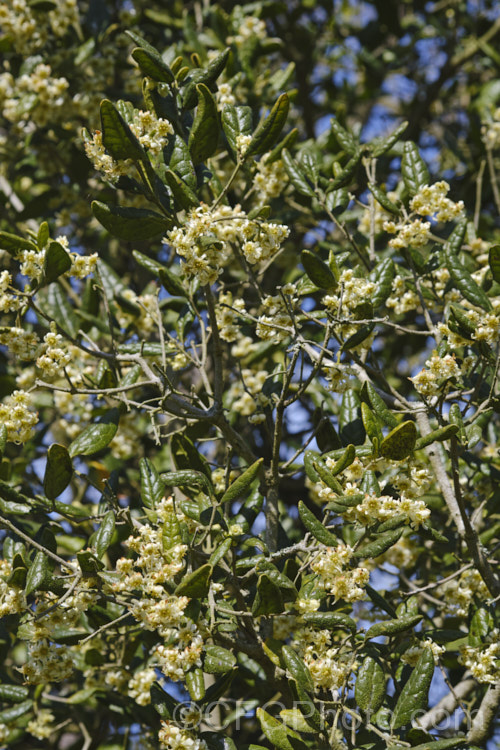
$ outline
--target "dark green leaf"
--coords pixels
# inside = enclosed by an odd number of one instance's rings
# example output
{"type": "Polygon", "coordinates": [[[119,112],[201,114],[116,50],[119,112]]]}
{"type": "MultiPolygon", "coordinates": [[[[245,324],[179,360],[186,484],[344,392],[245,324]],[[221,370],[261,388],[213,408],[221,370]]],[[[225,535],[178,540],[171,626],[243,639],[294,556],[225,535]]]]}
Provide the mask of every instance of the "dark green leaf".
{"type": "Polygon", "coordinates": [[[109,233],[121,239],[132,241],[144,240],[163,235],[166,231],[172,227],[172,221],[158,213],[149,210],[129,207],[110,206],[98,201],[92,201],[92,208],[93,214],[109,233]]]}
{"type": "Polygon", "coordinates": [[[273,106],[268,116],[259,124],[254,133],[251,141],[245,153],[245,157],[265,152],[269,150],[274,146],[285,123],[288,115],[289,107],[289,96],[285,93],[280,96],[273,106]]]}
{"type": "Polygon", "coordinates": [[[380,454],[388,459],[400,461],[409,456],[414,450],[417,437],[417,430],[414,422],[409,420],[396,427],[385,437],[380,446],[380,454]]]}
{"type": "Polygon", "coordinates": [[[222,647],[214,645],[209,645],[205,647],[205,656],[203,666],[205,672],[213,674],[224,674],[232,670],[236,663],[236,658],[232,652],[222,647]]]}
{"type": "Polygon", "coordinates": [[[62,445],[55,443],[49,447],[47,454],[47,460],[44,477],[43,484],[45,494],[51,501],[59,496],[69,484],[73,475],[73,467],[71,459],[67,449],[62,445]]]}
{"type": "Polygon", "coordinates": [[[308,531],[319,541],[327,546],[333,547],[337,546],[338,542],[337,538],[323,526],[313,513],[306,507],[302,501],[299,501],[298,507],[301,520],[308,531]]]}
{"type": "Polygon", "coordinates": [[[374,539],[356,550],[353,555],[354,559],[375,558],[382,554],[392,547],[400,538],[403,532],[402,528],[392,529],[379,535],[374,539]]]}
{"type": "Polygon", "coordinates": [[[171,83],[175,80],[172,72],[168,65],[163,60],[159,54],[143,48],[137,47],[131,53],[133,58],[138,64],[144,74],[156,81],[171,83]]]}
{"type": "Polygon", "coordinates": [[[207,86],[199,83],[196,87],[198,98],[198,104],[195,117],[193,123],[189,136],[188,147],[194,164],[199,164],[214,154],[217,149],[219,134],[219,124],[217,106],[214,98],[207,86]]]}
{"type": "Polygon", "coordinates": [[[132,159],[138,161],[147,161],[147,156],[141,144],[130,128],[128,124],[110,100],[103,99],[100,106],[102,137],[103,144],[107,151],[114,159],[121,160],[132,159]]]}
{"type": "Polygon", "coordinates": [[[337,612],[310,612],[302,614],[302,619],[305,624],[322,629],[342,628],[353,631],[356,631],[356,623],[350,616],[337,612]]]}
{"type": "Polygon", "coordinates": [[[141,497],[144,505],[148,508],[155,508],[157,504],[161,501],[165,493],[165,485],[152,462],[146,458],[142,458],[139,463],[140,467],[141,485],[141,497]]]}
{"type": "Polygon", "coordinates": [[[309,182],[303,169],[294,161],[286,148],[284,148],[282,152],[282,159],[290,181],[297,191],[303,195],[310,197],[315,197],[315,190],[309,182]]]}
{"type": "Polygon", "coordinates": [[[388,635],[388,636],[400,633],[413,628],[422,620],[423,616],[421,615],[412,615],[376,623],[371,626],[366,633],[365,638],[368,639],[382,635],[388,635]]]}
{"type": "Polygon", "coordinates": [[[297,653],[292,647],[284,645],[282,651],[284,660],[287,668],[292,678],[296,680],[301,685],[303,689],[311,693],[314,693],[314,683],[310,673],[302,658],[297,653]]]}
{"type": "Polygon", "coordinates": [[[115,514],[111,509],[104,517],[96,533],[93,544],[98,558],[101,558],[107,550],[110,544],[115,528],[115,514]]]}
{"type": "Polygon", "coordinates": [[[494,281],[500,284],[500,245],[495,245],[490,248],[489,253],[489,264],[494,281]]]}
{"type": "Polygon", "coordinates": [[[234,501],[242,496],[247,491],[254,480],[258,475],[263,462],[262,458],[256,461],[243,472],[227,489],[220,500],[221,504],[234,501]]]}
{"type": "Polygon", "coordinates": [[[422,653],[416,666],[413,670],[408,680],[402,690],[393,713],[391,725],[393,729],[398,729],[406,724],[409,724],[415,715],[427,706],[428,696],[430,686],[434,672],[434,657],[431,648],[425,648],[422,653]]]}
{"type": "Polygon", "coordinates": [[[175,590],[176,596],[188,596],[192,598],[202,598],[209,592],[210,581],[213,570],[212,566],[208,563],[194,570],[183,578],[181,582],[175,590]]]}
{"type": "Polygon", "coordinates": [[[252,125],[252,111],[250,107],[246,106],[241,106],[225,105],[222,110],[221,120],[223,130],[229,145],[234,154],[238,154],[237,139],[238,135],[251,135],[252,125]]]}
{"type": "Polygon", "coordinates": [[[177,205],[182,209],[188,209],[199,205],[200,202],[196,194],[181,177],[170,169],[167,169],[165,173],[165,179],[177,205]]]}
{"type": "Polygon", "coordinates": [[[338,284],[337,280],[327,264],[316,255],[308,250],[302,250],[301,255],[301,261],[308,276],[314,284],[320,288],[333,292],[337,288],[338,284]]]}
{"type": "Polygon", "coordinates": [[[26,596],[29,596],[32,592],[45,589],[51,575],[48,557],[44,552],[40,550],[36,554],[33,562],[29,568],[27,573],[25,589],[26,596]]]}
{"type": "Polygon", "coordinates": [[[282,594],[278,584],[277,586],[268,574],[264,573],[258,577],[257,592],[252,607],[252,613],[254,617],[271,614],[278,614],[284,611],[284,603],[282,594]]]}
{"type": "Polygon", "coordinates": [[[469,302],[487,311],[492,311],[492,304],[484,290],[479,286],[465,267],[459,260],[457,255],[451,252],[445,253],[447,267],[449,271],[451,278],[456,287],[469,302]]]}
{"type": "Polygon", "coordinates": [[[353,136],[344,128],[340,124],[335,118],[331,118],[330,122],[332,130],[338,143],[346,153],[352,155],[356,153],[358,149],[358,145],[353,136]]]}
{"type": "Polygon", "coordinates": [[[407,190],[412,198],[421,188],[429,184],[430,179],[428,169],[419,152],[417,145],[411,141],[407,141],[404,145],[402,163],[401,167],[403,179],[407,190]]]}
{"type": "Polygon", "coordinates": [[[90,425],[69,445],[69,454],[72,458],[77,455],[91,455],[105,448],[111,441],[115,435],[118,429],[119,411],[116,409],[111,409],[108,413],[101,418],[99,422],[90,425]]]}
{"type": "Polygon", "coordinates": [[[363,711],[372,715],[376,713],[382,705],[384,700],[386,690],[385,686],[386,682],[383,670],[378,661],[367,655],[357,673],[355,687],[355,696],[357,704],[363,711]]]}
{"type": "Polygon", "coordinates": [[[28,250],[38,252],[38,246],[32,241],[10,233],[2,231],[0,231],[0,249],[7,251],[11,256],[16,256],[19,251],[28,250]]]}

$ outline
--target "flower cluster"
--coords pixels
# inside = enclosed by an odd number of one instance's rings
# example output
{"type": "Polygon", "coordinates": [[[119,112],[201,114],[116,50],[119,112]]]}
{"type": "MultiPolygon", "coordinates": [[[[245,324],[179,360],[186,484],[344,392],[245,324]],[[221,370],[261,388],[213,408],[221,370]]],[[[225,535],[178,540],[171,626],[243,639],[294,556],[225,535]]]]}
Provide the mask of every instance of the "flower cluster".
{"type": "Polygon", "coordinates": [[[16,390],[5,399],[0,405],[0,423],[4,424],[7,430],[7,440],[18,444],[27,442],[34,434],[34,428],[38,421],[38,414],[31,410],[32,402],[32,398],[30,394],[21,390],[16,390]]]}
{"type": "Polygon", "coordinates": [[[218,325],[220,337],[224,340],[230,342],[236,341],[239,337],[240,331],[239,327],[237,323],[239,313],[245,313],[245,304],[243,299],[233,299],[231,292],[220,292],[216,311],[217,325],[218,325]]]}
{"type": "Polygon", "coordinates": [[[405,249],[409,247],[419,248],[425,246],[428,242],[430,238],[430,234],[431,222],[423,222],[421,218],[406,222],[399,222],[389,221],[385,222],[383,226],[386,232],[398,235],[389,241],[389,245],[393,248],[397,250],[405,249]]]}
{"type": "Polygon", "coordinates": [[[39,709],[36,715],[36,718],[30,721],[27,726],[27,730],[31,735],[40,740],[48,739],[54,730],[54,716],[48,709],[39,709]]]}
{"type": "Polygon", "coordinates": [[[324,295],[323,301],[328,310],[335,313],[339,310],[340,304],[344,314],[353,310],[361,303],[369,300],[376,290],[378,284],[368,279],[357,276],[352,269],[344,269],[340,275],[339,282],[340,293],[335,295],[324,295]]]}
{"type": "Polygon", "coordinates": [[[158,155],[167,143],[168,136],[174,132],[172,126],[168,120],[158,117],[153,113],[148,110],[134,110],[134,119],[129,122],[129,126],[131,130],[138,139],[142,146],[146,148],[151,154],[158,155]]]}
{"type": "Polygon", "coordinates": [[[241,378],[231,385],[228,395],[228,402],[231,403],[231,408],[240,414],[247,416],[252,415],[251,421],[255,423],[260,421],[264,421],[265,417],[261,410],[270,405],[270,400],[262,391],[264,385],[270,374],[265,370],[253,370],[245,367],[241,372],[241,378]]]}
{"type": "MultiPolygon", "coordinates": [[[[289,308],[283,296],[279,295],[268,295],[263,299],[261,307],[256,330],[257,336],[264,340],[269,340],[278,343],[284,340],[291,335],[293,322],[289,312],[289,308]]],[[[292,297],[288,304],[292,304],[296,301],[292,297]]]]}
{"type": "Polygon", "coordinates": [[[448,183],[443,180],[432,185],[424,185],[413,198],[410,203],[410,209],[422,216],[430,216],[435,218],[439,222],[446,222],[458,218],[462,215],[464,208],[463,200],[456,203],[446,197],[450,187],[448,183]]]}
{"type": "Polygon", "coordinates": [[[195,738],[192,733],[179,728],[176,724],[170,721],[164,721],[160,730],[158,736],[162,750],[209,750],[205,741],[195,738]]]}
{"type": "Polygon", "coordinates": [[[443,357],[434,354],[425,364],[426,368],[422,369],[419,373],[410,379],[412,381],[415,388],[421,395],[428,397],[436,395],[444,384],[451,379],[460,379],[461,373],[460,369],[453,355],[446,355],[443,357]]]}
{"type": "Polygon", "coordinates": [[[11,123],[17,123],[28,119],[41,127],[65,116],[65,106],[67,102],[67,91],[69,84],[65,77],[53,78],[50,64],[39,63],[32,72],[23,74],[16,81],[10,73],[2,73],[0,87],[0,96],[3,100],[2,106],[4,115],[11,123]]]}
{"type": "Polygon", "coordinates": [[[60,373],[71,360],[71,355],[64,343],[63,337],[54,331],[50,331],[45,335],[42,350],[36,361],[36,366],[42,371],[45,376],[50,378],[60,373]]]}
{"type": "Polygon", "coordinates": [[[348,567],[354,551],[350,546],[341,543],[336,547],[322,547],[311,563],[311,568],[319,577],[322,588],[337,599],[342,599],[348,602],[358,601],[364,597],[364,587],[369,581],[369,571],[361,566],[350,570],[348,567]]]}
{"type": "Polygon", "coordinates": [[[272,198],[278,197],[282,192],[288,182],[288,176],[283,164],[282,160],[276,160],[268,164],[265,159],[261,159],[257,164],[257,168],[253,180],[253,186],[259,197],[260,202],[264,203],[272,198]]]}
{"type": "Polygon", "coordinates": [[[485,644],[478,647],[466,646],[461,646],[460,660],[471,672],[474,677],[481,683],[486,683],[497,684],[500,680],[500,647],[499,632],[496,628],[489,635],[490,642],[488,646],[485,644]]]}
{"type": "Polygon", "coordinates": [[[355,522],[362,526],[370,526],[376,521],[383,522],[397,515],[402,515],[406,517],[407,521],[412,527],[416,528],[426,522],[430,516],[430,511],[423,500],[408,498],[403,493],[399,499],[388,495],[381,496],[366,494],[364,500],[353,508],[349,508],[342,514],[345,519],[351,522],[355,522]]]}
{"type": "Polygon", "coordinates": [[[452,613],[462,617],[466,617],[468,613],[471,602],[476,598],[483,601],[489,597],[489,592],[479,572],[473,568],[462,573],[460,577],[451,580],[439,587],[439,589],[444,599],[447,610],[452,613]]]}
{"type": "Polygon", "coordinates": [[[352,653],[348,651],[343,652],[342,647],[332,646],[332,633],[328,630],[315,630],[311,628],[302,627],[295,635],[292,645],[297,651],[310,673],[316,688],[326,690],[338,690],[346,686],[350,676],[357,666],[352,657],[352,653]]]}
{"type": "Polygon", "coordinates": [[[188,276],[197,278],[202,285],[214,284],[231,256],[233,246],[240,247],[247,262],[253,264],[266,261],[275,255],[289,232],[287,226],[250,220],[238,204],[233,208],[222,204],[214,210],[203,204],[190,212],[183,226],[172,230],[167,235],[167,240],[181,257],[184,269],[188,276]]]}
{"type": "Polygon", "coordinates": [[[25,598],[23,589],[9,583],[8,580],[12,572],[12,565],[4,559],[0,561],[0,618],[12,614],[20,613],[25,608],[25,598]]]}
{"type": "Polygon", "coordinates": [[[138,534],[129,538],[126,545],[137,554],[137,559],[121,558],[117,561],[116,568],[120,578],[111,586],[114,592],[134,592],[128,605],[130,613],[148,630],[155,631],[165,640],[155,648],[153,657],[167,677],[174,680],[182,679],[185,672],[193,666],[199,666],[203,643],[203,639],[198,626],[185,617],[184,613],[190,598],[168,593],[165,587],[183,567],[183,560],[187,547],[182,544],[175,544],[167,550],[161,529],[161,525],[178,523],[172,499],[168,498],[161,501],[157,507],[158,529],[148,525],[141,526],[138,534]]]}

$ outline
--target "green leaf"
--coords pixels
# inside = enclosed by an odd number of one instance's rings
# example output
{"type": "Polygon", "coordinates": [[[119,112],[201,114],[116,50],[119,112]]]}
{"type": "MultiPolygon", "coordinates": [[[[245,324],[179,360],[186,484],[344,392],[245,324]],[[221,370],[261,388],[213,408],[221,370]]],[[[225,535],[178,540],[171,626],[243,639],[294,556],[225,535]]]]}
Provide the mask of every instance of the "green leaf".
{"type": "Polygon", "coordinates": [[[184,470],[178,470],[180,471],[162,473],[161,476],[166,485],[173,487],[178,486],[183,486],[194,487],[202,489],[208,496],[212,496],[213,490],[211,483],[204,474],[198,471],[184,470]]]}
{"type": "Polygon", "coordinates": [[[181,209],[188,209],[192,207],[198,206],[200,202],[196,194],[181,177],[170,169],[167,169],[165,173],[165,179],[171,191],[175,201],[181,209]]]}
{"type": "Polygon", "coordinates": [[[51,574],[48,557],[44,552],[40,550],[36,554],[33,562],[29,568],[27,573],[25,589],[26,596],[29,596],[33,592],[39,590],[45,590],[47,584],[51,578],[51,574]]]}
{"type": "Polygon", "coordinates": [[[185,289],[178,276],[168,268],[161,268],[159,274],[160,280],[163,286],[169,294],[173,296],[184,297],[188,297],[188,289],[185,289]]]}
{"type": "Polygon", "coordinates": [[[102,141],[104,146],[113,159],[122,160],[131,159],[137,161],[147,161],[147,156],[143,147],[131,130],[128,124],[110,100],[105,99],[101,101],[100,109],[102,136],[102,141]]]}
{"type": "Polygon", "coordinates": [[[343,395],[339,414],[340,436],[344,443],[358,445],[362,445],[365,441],[366,434],[361,417],[361,403],[358,395],[355,390],[349,389],[343,395]]]}
{"type": "Polygon", "coordinates": [[[368,187],[377,202],[387,211],[392,214],[399,216],[400,210],[397,205],[390,200],[385,192],[379,187],[373,183],[369,183],[368,187]]]}
{"type": "Polygon", "coordinates": [[[302,618],[303,622],[307,625],[324,629],[342,628],[353,631],[356,631],[356,623],[350,616],[337,612],[316,612],[303,613],[302,618]]]}
{"type": "Polygon", "coordinates": [[[232,670],[236,663],[236,658],[232,652],[222,647],[214,645],[207,645],[205,648],[205,654],[203,666],[204,671],[211,674],[224,674],[232,670]]]}
{"type": "Polygon", "coordinates": [[[79,320],[74,309],[71,305],[67,295],[63,290],[58,282],[54,282],[40,292],[40,309],[60,326],[62,330],[68,333],[72,336],[76,336],[79,329],[79,320]]]}
{"type": "Polygon", "coordinates": [[[397,142],[408,126],[408,121],[404,121],[388,136],[378,139],[374,139],[371,144],[370,143],[373,156],[377,157],[381,156],[391,149],[393,145],[397,142]]]}
{"type": "Polygon", "coordinates": [[[413,717],[419,712],[427,707],[428,695],[430,686],[434,672],[434,657],[431,648],[425,648],[422,653],[416,666],[413,670],[408,680],[402,690],[393,713],[391,725],[392,729],[398,729],[403,726],[410,723],[413,717]]]}
{"type": "Polygon", "coordinates": [[[455,304],[450,304],[449,310],[450,312],[447,323],[451,330],[459,335],[464,339],[473,340],[476,329],[476,325],[472,324],[466,313],[465,308],[455,304]]]}
{"type": "Polygon", "coordinates": [[[375,327],[375,323],[370,323],[361,325],[358,329],[345,340],[342,345],[342,351],[348,351],[355,348],[363,343],[370,335],[375,327]]]}
{"type": "Polygon", "coordinates": [[[20,685],[0,684],[0,700],[15,703],[19,703],[27,699],[29,694],[29,690],[27,687],[20,685]]]}
{"type": "Polygon", "coordinates": [[[371,626],[366,633],[365,638],[367,640],[376,636],[385,635],[389,636],[403,632],[416,626],[423,619],[423,615],[412,615],[376,623],[371,626]]]}
{"type": "Polygon", "coordinates": [[[286,148],[284,148],[282,152],[282,159],[289,178],[292,184],[300,194],[310,197],[315,197],[316,194],[314,189],[308,180],[304,170],[294,161],[286,148]]]}
{"type": "Polygon", "coordinates": [[[310,693],[314,693],[314,683],[310,673],[302,658],[298,656],[297,652],[289,646],[285,645],[282,649],[283,658],[287,668],[292,678],[298,682],[302,687],[302,688],[310,693]]]}
{"type": "Polygon", "coordinates": [[[490,248],[489,253],[489,264],[492,275],[495,282],[500,283],[500,245],[495,245],[490,248]]]}
{"type": "Polygon", "coordinates": [[[331,128],[339,145],[348,154],[352,155],[356,153],[359,147],[358,144],[352,135],[344,128],[340,124],[333,116],[330,121],[331,128]]]}
{"type": "Polygon", "coordinates": [[[354,559],[375,558],[382,554],[392,547],[399,539],[403,532],[402,528],[392,529],[379,535],[374,539],[356,550],[353,555],[354,559]]]}
{"type": "Polygon", "coordinates": [[[16,256],[19,251],[28,250],[38,252],[38,246],[32,241],[10,233],[2,231],[0,231],[0,249],[7,251],[11,256],[16,256]]]}
{"type": "Polygon", "coordinates": [[[231,502],[241,497],[249,488],[254,480],[258,475],[264,459],[260,458],[247,468],[227,489],[220,500],[220,504],[231,502]]]}
{"type": "Polygon", "coordinates": [[[292,730],[287,728],[279,721],[259,707],[256,711],[257,718],[258,718],[263,732],[269,741],[279,750],[306,750],[307,746],[300,740],[299,735],[292,730]],[[290,737],[294,739],[293,745],[290,741],[290,737]]]}
{"type": "Polygon", "coordinates": [[[481,750],[472,746],[471,746],[466,737],[454,737],[452,738],[425,742],[421,744],[412,746],[411,750],[449,750],[449,748],[458,748],[459,746],[463,746],[465,750],[481,750]]]}
{"type": "Polygon", "coordinates": [[[373,715],[379,710],[383,703],[386,691],[386,682],[383,670],[378,661],[367,655],[357,673],[355,687],[355,698],[358,705],[364,712],[373,715]]]}
{"type": "Polygon", "coordinates": [[[139,241],[161,236],[172,227],[172,221],[158,213],[149,210],[129,207],[110,206],[98,201],[92,201],[92,212],[96,218],[109,233],[121,239],[129,241],[139,241]]]}
{"type": "Polygon", "coordinates": [[[298,708],[280,710],[280,714],[279,714],[285,725],[293,730],[309,734],[315,734],[316,730],[309,725],[305,717],[298,708]]]}
{"type": "Polygon", "coordinates": [[[319,541],[329,547],[336,547],[338,543],[336,536],[326,529],[314,515],[305,505],[302,501],[299,501],[298,506],[299,514],[302,521],[307,530],[319,541]]]}
{"type": "Polygon", "coordinates": [[[457,435],[459,429],[458,425],[453,424],[449,424],[432,431],[426,436],[418,438],[415,444],[415,450],[418,450],[428,446],[435,442],[441,442],[449,439],[453,436],[457,435]]]}
{"type": "MultiPolygon", "coordinates": [[[[174,506],[167,511],[162,524],[162,546],[164,551],[167,551],[171,549],[182,542],[182,534],[180,525],[174,506]]],[[[212,565],[214,564],[210,561],[212,565]]]]}
{"type": "Polygon", "coordinates": [[[40,224],[37,236],[37,243],[40,250],[44,248],[48,241],[50,237],[50,233],[48,223],[45,221],[40,224]]]}
{"type": "Polygon", "coordinates": [[[478,307],[488,311],[492,311],[492,304],[484,290],[478,285],[471,275],[459,260],[457,255],[452,252],[445,253],[446,264],[453,282],[456,287],[468,301],[478,307]]]}
{"type": "Polygon", "coordinates": [[[337,280],[331,270],[329,266],[316,255],[308,250],[302,250],[301,255],[301,261],[307,275],[317,287],[333,292],[337,288],[338,284],[337,280]]]}
{"type": "Polygon", "coordinates": [[[72,263],[70,256],[60,243],[56,241],[52,241],[49,245],[44,257],[43,274],[41,284],[49,284],[53,282],[62,275],[71,269],[72,263]]]}
{"type": "Polygon", "coordinates": [[[350,466],[354,461],[356,457],[356,453],[355,446],[350,443],[343,451],[342,455],[338,458],[334,465],[329,470],[332,475],[336,476],[350,466]]]}
{"type": "Polygon", "coordinates": [[[265,160],[266,166],[276,161],[281,158],[283,150],[291,148],[297,140],[299,135],[299,132],[297,128],[295,128],[287,134],[272,150],[266,157],[265,160]]]}
{"type": "Polygon", "coordinates": [[[6,709],[0,712],[0,723],[5,724],[11,724],[15,722],[15,720],[22,716],[32,709],[33,705],[33,701],[30,699],[22,702],[12,708],[6,709]]]}
{"type": "Polygon", "coordinates": [[[273,106],[269,114],[257,127],[254,133],[251,141],[245,153],[245,157],[265,152],[269,150],[274,146],[285,123],[288,115],[289,107],[289,96],[284,92],[278,99],[273,106]]]}
{"type": "Polygon", "coordinates": [[[213,569],[212,565],[207,563],[185,576],[179,585],[175,589],[175,596],[188,596],[192,598],[202,598],[208,593],[213,569]]]}
{"type": "Polygon", "coordinates": [[[238,135],[251,135],[252,127],[252,111],[250,107],[244,106],[224,105],[221,117],[222,127],[229,145],[234,154],[238,153],[237,142],[238,135]]]}
{"type": "Polygon", "coordinates": [[[190,71],[189,77],[186,81],[187,84],[184,90],[182,98],[183,107],[186,109],[191,109],[195,106],[197,95],[196,88],[197,84],[206,84],[209,88],[213,89],[216,81],[226,66],[230,52],[229,48],[221,53],[209,63],[206,67],[190,71]]]}
{"type": "Polygon", "coordinates": [[[190,470],[203,473],[211,485],[211,478],[212,474],[210,465],[207,460],[197,449],[192,441],[183,433],[178,432],[173,435],[171,439],[171,451],[177,469],[182,470],[190,470]]]}
{"type": "Polygon", "coordinates": [[[259,576],[256,595],[252,607],[252,613],[254,617],[271,614],[278,614],[284,611],[284,603],[282,594],[280,588],[271,578],[266,572],[259,576]]]}
{"type": "Polygon", "coordinates": [[[186,673],[185,678],[185,682],[191,698],[194,701],[202,701],[205,695],[205,684],[203,672],[200,668],[195,668],[186,673]]]}
{"type": "Polygon", "coordinates": [[[165,485],[154,465],[148,458],[142,458],[139,463],[140,468],[141,486],[141,498],[145,507],[154,509],[164,496],[165,492],[165,485]]]}
{"type": "Polygon", "coordinates": [[[230,538],[225,539],[222,543],[218,544],[210,556],[209,563],[214,567],[222,560],[232,547],[232,538],[228,537],[230,538]]]}
{"type": "Polygon", "coordinates": [[[198,98],[198,104],[192,127],[189,135],[188,146],[194,164],[199,164],[214,154],[217,149],[219,134],[219,124],[217,106],[214,98],[207,86],[199,83],[196,87],[198,98]]]}
{"type": "Polygon", "coordinates": [[[363,397],[363,391],[366,391],[366,396],[376,416],[386,425],[392,428],[396,427],[399,424],[397,419],[388,408],[382,398],[377,392],[370,382],[365,382],[361,394],[363,397]]]}
{"type": "Polygon", "coordinates": [[[71,459],[67,449],[62,445],[54,443],[49,448],[47,452],[47,460],[44,477],[43,484],[45,494],[51,501],[60,495],[69,484],[73,475],[73,467],[71,459]]]}
{"type": "Polygon", "coordinates": [[[374,311],[385,302],[392,292],[392,285],[395,275],[395,266],[393,260],[390,258],[386,258],[379,263],[374,270],[373,277],[377,284],[377,288],[371,299],[373,306],[374,311]]]}
{"type": "Polygon", "coordinates": [[[458,255],[465,240],[467,228],[467,220],[465,219],[459,221],[449,236],[444,247],[445,251],[458,255]]]}
{"type": "Polygon", "coordinates": [[[415,447],[417,436],[417,430],[414,422],[409,420],[396,427],[385,437],[380,446],[379,453],[383,456],[389,459],[399,461],[404,459],[412,453],[415,447]]]}
{"type": "Polygon", "coordinates": [[[170,136],[167,148],[164,150],[165,162],[174,173],[179,176],[186,185],[192,190],[196,190],[197,183],[196,174],[190,156],[189,148],[183,139],[178,135],[170,136]]]}
{"type": "Polygon", "coordinates": [[[139,47],[132,51],[132,56],[139,66],[144,74],[154,80],[169,84],[175,80],[174,76],[170,68],[156,51],[152,52],[150,50],[139,47]]]}
{"type": "Polygon", "coordinates": [[[402,163],[401,165],[403,180],[407,190],[412,198],[421,188],[429,184],[430,179],[428,169],[419,152],[417,145],[413,141],[408,141],[404,143],[402,163]]]}
{"type": "Polygon", "coordinates": [[[378,442],[378,446],[383,440],[383,435],[377,418],[373,411],[370,408],[366,402],[361,402],[361,408],[362,420],[368,437],[373,444],[374,437],[378,442]]]}
{"type": "Polygon", "coordinates": [[[119,413],[118,409],[111,409],[97,422],[88,426],[69,446],[69,454],[72,458],[77,455],[91,455],[105,448],[111,442],[117,431],[118,427],[119,413]]]}
{"type": "Polygon", "coordinates": [[[93,541],[93,545],[96,551],[97,557],[101,558],[107,550],[110,544],[115,528],[115,514],[111,509],[104,517],[96,533],[93,541]]]}
{"type": "Polygon", "coordinates": [[[488,608],[482,606],[477,608],[473,615],[471,620],[468,638],[468,642],[470,646],[477,648],[483,645],[485,639],[494,628],[494,620],[492,615],[488,608]]]}

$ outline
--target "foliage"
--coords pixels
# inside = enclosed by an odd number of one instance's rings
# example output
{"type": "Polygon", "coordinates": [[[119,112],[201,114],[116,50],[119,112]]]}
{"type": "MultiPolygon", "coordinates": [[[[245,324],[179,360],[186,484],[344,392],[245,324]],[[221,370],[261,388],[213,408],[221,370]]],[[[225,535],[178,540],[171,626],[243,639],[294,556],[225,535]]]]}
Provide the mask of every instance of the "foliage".
{"type": "Polygon", "coordinates": [[[131,3],[18,0],[1,6],[3,61],[0,89],[2,116],[0,326],[0,521],[3,558],[0,562],[0,744],[11,748],[248,748],[486,748],[500,703],[496,554],[499,542],[498,379],[500,300],[498,149],[500,143],[495,12],[464,3],[375,2],[309,2],[131,3]]]}

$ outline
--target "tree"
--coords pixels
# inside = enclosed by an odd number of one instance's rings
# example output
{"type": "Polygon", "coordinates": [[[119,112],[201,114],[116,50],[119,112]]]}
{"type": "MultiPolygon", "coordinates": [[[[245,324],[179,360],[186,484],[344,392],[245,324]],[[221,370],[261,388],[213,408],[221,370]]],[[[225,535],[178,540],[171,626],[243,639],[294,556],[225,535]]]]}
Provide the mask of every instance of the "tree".
{"type": "Polygon", "coordinates": [[[498,377],[500,293],[500,247],[497,243],[499,124],[495,9],[472,12],[465,3],[389,3],[334,3],[321,2],[193,3],[86,3],[18,0],[2,6],[2,199],[0,478],[1,743],[11,748],[238,748],[485,748],[495,731],[500,695],[496,556],[499,542],[498,377]]]}

